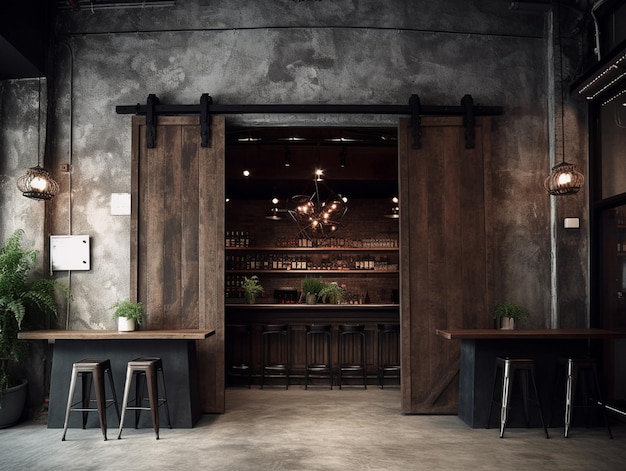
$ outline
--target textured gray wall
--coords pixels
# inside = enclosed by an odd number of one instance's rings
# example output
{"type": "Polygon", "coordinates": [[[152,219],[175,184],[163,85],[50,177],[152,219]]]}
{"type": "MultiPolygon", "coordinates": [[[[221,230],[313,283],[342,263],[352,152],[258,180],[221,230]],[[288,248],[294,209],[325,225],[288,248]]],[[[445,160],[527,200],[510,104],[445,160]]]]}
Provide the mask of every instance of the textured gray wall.
{"type": "MultiPolygon", "coordinates": [[[[541,186],[549,171],[552,145],[549,134],[552,100],[545,15],[509,11],[507,1],[324,0],[316,1],[271,0],[265,1],[186,0],[174,7],[125,10],[62,11],[59,20],[59,40],[55,49],[50,147],[46,162],[61,186],[61,193],[48,207],[51,234],[89,234],[92,238],[92,271],[56,274],[71,285],[74,298],[69,309],[69,321],[63,313],[59,325],[74,328],[115,328],[108,306],[129,293],[129,217],[109,215],[109,194],[130,191],[130,116],[115,114],[115,106],[145,103],[148,93],[156,93],[163,103],[197,103],[202,93],[210,93],[218,104],[283,103],[406,104],[412,92],[420,95],[422,104],[457,105],[464,94],[471,94],[477,104],[504,107],[504,114],[493,119],[492,150],[494,193],[494,264],[496,300],[512,299],[527,303],[532,313],[525,327],[585,326],[588,307],[588,246],[585,192],[552,202],[541,186]],[[581,217],[581,230],[567,233],[560,227],[565,216],[581,217]],[[57,170],[61,163],[72,163],[70,174],[57,170]],[[561,317],[550,317],[554,302],[561,317]]],[[[1,234],[9,233],[16,227],[26,227],[43,250],[43,205],[19,196],[14,182],[25,168],[34,164],[32,126],[36,105],[36,81],[0,81],[1,234]]],[[[226,123],[297,125],[396,124],[397,117],[349,116],[231,116],[226,123]]],[[[567,160],[586,170],[586,138],[581,110],[567,107],[567,160]]]]}

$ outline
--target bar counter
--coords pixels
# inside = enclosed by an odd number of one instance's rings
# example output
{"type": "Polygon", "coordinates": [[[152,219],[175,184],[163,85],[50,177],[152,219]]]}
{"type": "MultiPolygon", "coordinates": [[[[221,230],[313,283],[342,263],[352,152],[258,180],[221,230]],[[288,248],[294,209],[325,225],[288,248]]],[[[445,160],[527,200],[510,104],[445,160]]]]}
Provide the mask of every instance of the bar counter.
{"type": "MultiPolygon", "coordinates": [[[[196,341],[206,339],[215,334],[215,330],[184,329],[180,330],[138,330],[131,332],[122,332],[107,330],[47,330],[20,332],[17,337],[28,340],[46,340],[54,345],[51,375],[48,417],[48,428],[62,428],[69,389],[70,380],[73,363],[82,359],[110,359],[117,398],[121,409],[127,362],[136,358],[146,356],[160,357],[163,361],[164,374],[172,427],[183,428],[191,428],[201,415],[198,386],[198,370],[196,350],[196,341]]],[[[117,427],[119,423],[113,407],[108,407],[107,412],[107,420],[111,427],[117,427]]],[[[80,414],[70,414],[70,428],[81,428],[80,414]]],[[[150,413],[143,413],[140,427],[152,428],[150,413]]],[[[97,414],[91,413],[87,427],[99,427],[97,414]]],[[[132,426],[133,414],[127,414],[126,428],[132,426]]],[[[106,387],[107,398],[111,394],[107,380],[106,387]]]]}
{"type": "MultiPolygon", "coordinates": [[[[583,329],[547,329],[525,330],[473,329],[436,329],[435,335],[447,340],[461,340],[459,382],[459,403],[458,416],[472,428],[485,427],[489,413],[491,391],[496,357],[527,358],[534,359],[539,392],[545,414],[549,416],[555,377],[560,360],[564,358],[589,356],[601,358],[602,341],[626,336],[626,332],[587,328],[583,329]]],[[[562,418],[562,414],[555,412],[554,416],[557,426],[562,418]]],[[[523,422],[518,421],[510,426],[523,426],[523,422]]],[[[500,416],[495,410],[492,418],[500,416]]],[[[532,426],[540,426],[536,422],[532,426]]],[[[492,423],[493,428],[498,424],[492,423]]]]}
{"type": "MultiPolygon", "coordinates": [[[[327,304],[319,303],[310,305],[306,304],[266,304],[262,303],[248,304],[227,304],[225,308],[227,331],[226,338],[227,360],[232,351],[243,340],[229,337],[228,325],[250,325],[251,330],[252,372],[253,377],[258,378],[260,374],[261,360],[259,355],[262,326],[266,324],[288,324],[290,334],[290,378],[295,383],[301,382],[304,375],[306,359],[305,351],[306,333],[306,325],[315,324],[328,324],[332,326],[332,364],[336,366],[338,361],[338,327],[342,324],[361,324],[365,326],[367,363],[369,377],[374,376],[377,370],[378,354],[378,324],[399,324],[399,304],[327,304]]],[[[352,351],[352,339],[346,343],[346,349],[352,351]]],[[[393,345],[393,351],[399,350],[399,345],[393,345]]],[[[322,348],[320,345],[312,348],[322,348]]]]}

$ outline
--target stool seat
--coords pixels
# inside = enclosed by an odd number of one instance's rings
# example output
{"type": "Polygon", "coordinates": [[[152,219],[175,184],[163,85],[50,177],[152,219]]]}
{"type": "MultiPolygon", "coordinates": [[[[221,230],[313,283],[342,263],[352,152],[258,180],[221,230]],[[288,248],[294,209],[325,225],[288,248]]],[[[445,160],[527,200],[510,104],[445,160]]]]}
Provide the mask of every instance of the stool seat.
{"type": "Polygon", "coordinates": [[[522,389],[524,412],[527,426],[530,426],[528,411],[528,405],[529,401],[528,392],[528,384],[530,380],[539,414],[546,438],[550,438],[548,432],[543,416],[542,409],[535,378],[535,365],[533,359],[520,358],[516,359],[497,357],[496,361],[489,414],[486,428],[489,428],[494,401],[500,404],[500,438],[503,438],[508,417],[508,413],[510,406],[511,393],[514,383],[515,378],[519,376],[522,382],[522,389]],[[501,375],[502,381],[501,399],[497,402],[494,398],[497,382],[498,375],[501,375]]]}
{"type": "Polygon", "coordinates": [[[333,387],[332,360],[331,348],[332,344],[332,324],[322,325],[311,324],[306,326],[305,349],[305,389],[308,389],[310,378],[328,378],[331,391],[333,387]],[[321,343],[315,343],[314,337],[321,338],[321,343]]]}
{"type": "Polygon", "coordinates": [[[62,441],[65,441],[69,421],[70,413],[75,411],[82,412],[82,429],[86,428],[88,413],[93,411],[97,411],[102,432],[105,442],[107,439],[107,417],[106,410],[110,405],[114,405],[118,419],[120,421],[120,415],[115,390],[111,368],[110,359],[83,359],[73,364],[67,403],[62,441]],[[78,377],[81,377],[82,396],[80,401],[74,403],[73,400],[76,384],[78,377]],[[105,378],[108,378],[112,399],[106,399],[105,384],[105,378]],[[91,391],[92,381],[95,386],[95,400],[91,400],[91,391]],[[90,407],[90,402],[96,402],[96,407],[90,407]]]}
{"type": "Polygon", "coordinates": [[[121,416],[117,439],[121,439],[124,422],[125,414],[127,410],[135,410],[135,428],[138,428],[139,419],[141,411],[147,410],[151,411],[154,432],[158,441],[159,437],[159,410],[160,406],[165,406],[168,427],[171,429],[171,425],[164,378],[162,360],[158,357],[141,357],[128,362],[121,416]],[[144,396],[144,383],[147,387],[149,407],[143,405],[146,399],[144,396]],[[135,398],[130,400],[129,399],[133,379],[135,384],[135,398]]]}

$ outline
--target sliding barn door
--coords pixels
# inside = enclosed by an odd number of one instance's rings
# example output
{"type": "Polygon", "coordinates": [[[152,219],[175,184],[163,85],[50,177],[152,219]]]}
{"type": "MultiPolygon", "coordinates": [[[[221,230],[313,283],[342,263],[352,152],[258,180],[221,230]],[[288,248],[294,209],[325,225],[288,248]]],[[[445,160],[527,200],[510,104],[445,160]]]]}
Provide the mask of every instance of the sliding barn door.
{"type": "Polygon", "coordinates": [[[399,178],[401,214],[401,245],[402,413],[457,413],[460,341],[445,340],[435,335],[435,329],[456,328],[492,328],[492,278],[490,214],[491,195],[489,145],[489,119],[476,118],[474,149],[465,149],[465,130],[461,118],[421,118],[421,148],[413,149],[409,119],[401,119],[399,131],[399,178]]]}
{"type": "Polygon", "coordinates": [[[147,149],[145,117],[133,117],[133,125],[131,247],[131,296],[144,303],[146,311],[145,329],[215,329],[216,335],[197,343],[198,364],[200,381],[199,388],[202,413],[224,413],[224,308],[223,289],[224,255],[223,247],[225,186],[224,179],[224,117],[212,118],[210,148],[200,147],[201,139],[199,117],[189,117],[159,117],[156,129],[156,146],[147,149]]]}

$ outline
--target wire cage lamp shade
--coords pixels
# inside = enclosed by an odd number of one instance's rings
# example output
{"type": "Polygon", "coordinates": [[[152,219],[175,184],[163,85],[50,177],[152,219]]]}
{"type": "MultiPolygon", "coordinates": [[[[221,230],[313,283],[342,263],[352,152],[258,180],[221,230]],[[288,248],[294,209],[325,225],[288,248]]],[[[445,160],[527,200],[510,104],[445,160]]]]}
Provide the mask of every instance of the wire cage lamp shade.
{"type": "Polygon", "coordinates": [[[29,168],[25,174],[18,178],[17,183],[17,187],[23,194],[23,196],[33,199],[40,200],[50,200],[59,192],[59,186],[56,181],[52,179],[48,171],[38,165],[37,166],[29,168]]]}
{"type": "Polygon", "coordinates": [[[563,161],[557,165],[554,166],[549,176],[544,180],[544,187],[549,194],[556,196],[568,195],[577,193],[584,184],[584,177],[582,173],[578,171],[575,165],[563,161]]]}
{"type": "Polygon", "coordinates": [[[17,188],[22,192],[23,196],[33,199],[40,200],[50,200],[59,192],[59,184],[51,177],[49,172],[40,166],[40,147],[41,115],[41,77],[38,84],[38,99],[37,122],[37,166],[29,168],[26,173],[17,179],[17,188]]]}

